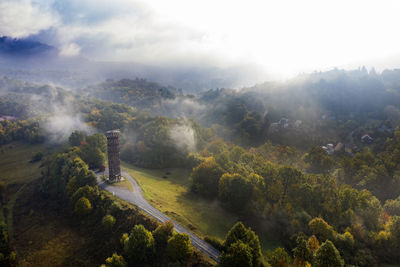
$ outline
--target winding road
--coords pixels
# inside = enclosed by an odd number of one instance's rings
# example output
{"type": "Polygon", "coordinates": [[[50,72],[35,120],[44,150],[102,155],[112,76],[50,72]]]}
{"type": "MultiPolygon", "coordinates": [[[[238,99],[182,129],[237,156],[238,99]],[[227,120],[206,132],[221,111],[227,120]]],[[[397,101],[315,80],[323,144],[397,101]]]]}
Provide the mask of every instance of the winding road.
{"type": "Polygon", "coordinates": [[[181,233],[185,233],[189,235],[191,240],[192,245],[205,254],[217,262],[219,261],[220,252],[209,244],[195,235],[190,232],[182,226],[161,212],[150,204],[143,196],[142,190],[136,181],[131,175],[124,171],[122,171],[122,176],[127,179],[133,186],[133,190],[132,192],[122,187],[113,186],[101,181],[100,176],[104,173],[102,172],[96,173],[98,181],[100,187],[114,194],[120,198],[137,206],[137,207],[156,219],[161,222],[170,221],[174,223],[175,228],[176,232],[181,233]]]}

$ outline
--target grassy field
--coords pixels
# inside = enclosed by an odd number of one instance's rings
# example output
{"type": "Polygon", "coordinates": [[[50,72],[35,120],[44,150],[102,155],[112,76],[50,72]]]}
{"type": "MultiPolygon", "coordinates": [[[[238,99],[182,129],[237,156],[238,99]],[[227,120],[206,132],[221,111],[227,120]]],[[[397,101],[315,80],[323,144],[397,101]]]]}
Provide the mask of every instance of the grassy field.
{"type": "MultiPolygon", "coordinates": [[[[46,146],[41,144],[33,145],[21,143],[11,143],[13,144],[4,145],[0,147],[0,181],[4,182],[8,185],[11,190],[18,186],[31,181],[36,178],[40,177],[40,170],[39,168],[40,162],[31,163],[32,156],[37,152],[41,151],[45,153],[50,150],[46,146]]],[[[18,190],[14,190],[15,193],[18,190]]]]}
{"type": "Polygon", "coordinates": [[[209,201],[190,192],[189,187],[189,171],[184,169],[170,169],[154,170],[142,169],[126,163],[122,163],[122,167],[137,180],[143,190],[145,197],[150,203],[161,211],[177,221],[201,237],[208,235],[224,238],[226,234],[232,226],[237,221],[237,217],[227,212],[215,201],[209,201]]]}
{"type": "Polygon", "coordinates": [[[7,199],[8,197],[7,208],[8,212],[7,217],[0,216],[6,222],[11,240],[13,236],[13,213],[15,202],[26,183],[31,181],[40,177],[40,162],[36,162],[34,163],[30,162],[34,154],[40,151],[45,154],[51,151],[44,145],[40,144],[34,145],[17,142],[1,146],[0,147],[0,181],[5,183],[7,186],[7,199]]]}

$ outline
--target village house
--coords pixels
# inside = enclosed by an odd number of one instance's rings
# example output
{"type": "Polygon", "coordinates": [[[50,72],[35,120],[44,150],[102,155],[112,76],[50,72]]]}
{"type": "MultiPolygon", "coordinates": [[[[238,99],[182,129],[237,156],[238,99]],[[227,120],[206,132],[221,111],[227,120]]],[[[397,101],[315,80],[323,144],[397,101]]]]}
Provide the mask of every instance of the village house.
{"type": "Polygon", "coordinates": [[[361,142],[368,144],[372,143],[374,139],[369,135],[368,134],[364,134],[361,138],[361,142]]]}

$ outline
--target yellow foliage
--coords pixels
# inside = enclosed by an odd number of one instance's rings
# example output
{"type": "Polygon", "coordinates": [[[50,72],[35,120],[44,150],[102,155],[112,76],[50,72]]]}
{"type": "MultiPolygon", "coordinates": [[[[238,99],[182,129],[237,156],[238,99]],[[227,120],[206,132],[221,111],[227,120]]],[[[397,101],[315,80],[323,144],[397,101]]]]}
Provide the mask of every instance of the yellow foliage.
{"type": "Polygon", "coordinates": [[[307,248],[313,253],[318,249],[320,245],[318,240],[315,235],[313,235],[308,239],[307,244],[307,248]]]}

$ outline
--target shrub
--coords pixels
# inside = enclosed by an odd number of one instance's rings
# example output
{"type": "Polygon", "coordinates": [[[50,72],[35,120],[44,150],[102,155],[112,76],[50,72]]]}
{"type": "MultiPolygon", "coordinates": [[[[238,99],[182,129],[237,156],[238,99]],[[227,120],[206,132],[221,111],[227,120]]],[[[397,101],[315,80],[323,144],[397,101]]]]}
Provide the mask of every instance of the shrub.
{"type": "Polygon", "coordinates": [[[92,209],[92,206],[89,200],[85,197],[81,197],[76,203],[75,205],[74,212],[78,215],[82,217],[87,215],[91,213],[92,209]]]}
{"type": "Polygon", "coordinates": [[[102,220],[102,224],[105,229],[109,231],[110,230],[112,229],[116,221],[116,219],[111,215],[105,215],[102,220]]]}

